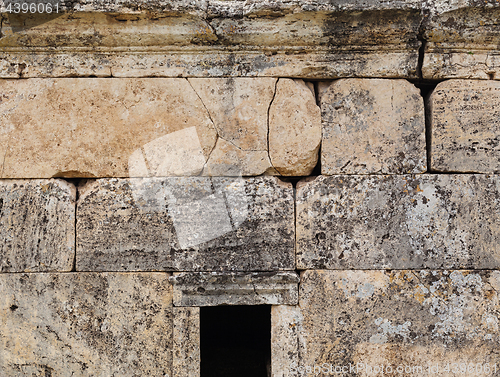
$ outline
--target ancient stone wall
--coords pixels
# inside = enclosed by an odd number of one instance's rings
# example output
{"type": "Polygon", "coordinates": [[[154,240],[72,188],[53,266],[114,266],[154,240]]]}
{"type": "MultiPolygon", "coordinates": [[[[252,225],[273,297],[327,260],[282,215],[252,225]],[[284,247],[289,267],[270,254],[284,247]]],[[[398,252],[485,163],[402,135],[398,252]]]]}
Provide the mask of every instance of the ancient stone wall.
{"type": "Polygon", "coordinates": [[[270,305],[270,376],[500,376],[500,2],[496,0],[348,0],[344,1],[282,0],[105,0],[2,0],[0,10],[0,377],[52,377],[81,376],[224,377],[231,372],[204,373],[201,323],[204,307],[270,305]]]}

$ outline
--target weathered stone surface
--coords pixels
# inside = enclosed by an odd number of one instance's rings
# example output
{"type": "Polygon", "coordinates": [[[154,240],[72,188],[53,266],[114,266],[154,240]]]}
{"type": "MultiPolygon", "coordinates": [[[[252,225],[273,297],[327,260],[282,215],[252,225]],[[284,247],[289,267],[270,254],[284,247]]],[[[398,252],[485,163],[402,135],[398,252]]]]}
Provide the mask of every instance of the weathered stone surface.
{"type": "Polygon", "coordinates": [[[273,167],[282,175],[293,176],[310,175],[318,160],[318,153],[321,142],[321,112],[315,101],[314,88],[309,88],[303,80],[280,79],[277,83],[275,96],[269,109],[269,153],[273,167]]]}
{"type": "Polygon", "coordinates": [[[462,0],[458,2],[438,1],[427,1],[429,8],[428,17],[424,18],[423,29],[426,42],[423,59],[422,74],[425,79],[442,79],[449,78],[500,79],[500,55],[498,49],[500,42],[500,31],[498,27],[498,20],[500,16],[500,3],[496,0],[480,2],[469,0],[462,0]]]}
{"type": "Polygon", "coordinates": [[[405,175],[401,176],[344,176],[320,177],[313,181],[299,183],[297,194],[297,268],[356,269],[389,268],[499,268],[500,264],[500,207],[500,179],[496,176],[472,175],[405,175]]]}
{"type": "Polygon", "coordinates": [[[350,2],[323,2],[241,1],[195,2],[153,2],[137,4],[133,2],[105,2],[98,6],[70,3],[76,7],[76,12],[45,15],[4,14],[1,30],[0,77],[6,78],[87,76],[92,75],[107,77],[211,77],[246,76],[318,78],[353,77],[400,77],[417,78],[418,50],[420,43],[417,38],[421,21],[419,1],[355,1],[350,2]]]}
{"type": "Polygon", "coordinates": [[[167,273],[102,273],[52,274],[0,274],[0,346],[2,350],[0,358],[0,376],[150,376],[161,377],[171,375],[172,359],[172,294],[167,273]]]}
{"type": "Polygon", "coordinates": [[[238,175],[232,170],[239,169],[239,175],[249,176],[260,175],[269,171],[274,172],[268,154],[268,116],[269,108],[275,94],[276,78],[227,78],[215,79],[193,78],[188,80],[206,107],[217,130],[219,140],[208,160],[204,175],[238,175]]]}
{"type": "Polygon", "coordinates": [[[75,252],[75,212],[76,190],[72,184],[59,180],[0,180],[0,272],[36,272],[59,271],[72,271],[75,252]]]}
{"type": "Polygon", "coordinates": [[[430,96],[429,105],[429,112],[431,127],[431,141],[430,166],[432,170],[448,172],[463,172],[496,173],[500,172],[500,109],[498,105],[500,98],[500,83],[493,81],[465,80],[450,80],[439,84],[430,96]]]}
{"type": "Polygon", "coordinates": [[[3,98],[0,108],[2,121],[0,131],[0,144],[8,145],[4,158],[2,178],[28,178],[62,176],[67,177],[160,176],[201,172],[205,160],[216,143],[216,131],[203,105],[186,79],[88,79],[52,79],[0,80],[0,88],[3,98]],[[187,166],[177,164],[167,165],[164,160],[173,155],[187,166]]]}
{"type": "Polygon", "coordinates": [[[294,204],[292,184],[284,183],[273,177],[242,178],[223,178],[193,177],[179,178],[164,178],[136,179],[101,179],[90,183],[81,190],[77,212],[77,248],[76,265],[78,271],[147,270],[206,271],[265,271],[294,269],[294,204]]]}
{"type": "Polygon", "coordinates": [[[271,307],[271,351],[272,355],[271,372],[271,377],[283,377],[290,376],[290,368],[292,364],[299,365],[300,361],[299,356],[299,348],[303,350],[305,345],[300,343],[305,338],[298,335],[304,332],[303,325],[303,317],[298,306],[277,305],[271,307]]]}
{"type": "Polygon", "coordinates": [[[409,376],[442,376],[457,375],[462,372],[446,373],[445,368],[460,370],[462,364],[469,368],[468,373],[479,376],[491,376],[498,373],[500,356],[500,340],[498,326],[500,275],[499,271],[323,271],[305,271],[301,281],[299,305],[303,316],[303,330],[299,333],[305,346],[300,352],[300,363],[292,367],[290,375],[309,376],[318,375],[318,371],[307,373],[307,367],[328,368],[321,375],[335,374],[335,367],[348,374],[351,366],[355,368],[353,375],[368,376],[404,375],[409,376]],[[402,373],[396,372],[399,366],[412,368],[402,373]],[[490,371],[484,372],[487,363],[490,371]],[[389,366],[393,372],[387,373],[389,366]]]}
{"type": "Polygon", "coordinates": [[[180,308],[173,308],[173,354],[172,377],[200,377],[200,364],[201,360],[200,356],[200,308],[196,307],[184,307],[180,308]]]}
{"type": "Polygon", "coordinates": [[[208,306],[231,305],[296,305],[298,301],[298,290],[299,276],[294,272],[288,271],[283,272],[241,273],[220,273],[212,272],[190,273],[175,273],[171,279],[174,289],[173,294],[175,306],[208,306]]]}
{"type": "Polygon", "coordinates": [[[333,82],[321,95],[321,105],[323,128],[323,138],[321,152],[321,168],[323,174],[369,174],[373,173],[390,174],[419,173],[426,171],[425,128],[424,105],[418,89],[410,83],[404,80],[358,79],[345,79],[333,82]]]}

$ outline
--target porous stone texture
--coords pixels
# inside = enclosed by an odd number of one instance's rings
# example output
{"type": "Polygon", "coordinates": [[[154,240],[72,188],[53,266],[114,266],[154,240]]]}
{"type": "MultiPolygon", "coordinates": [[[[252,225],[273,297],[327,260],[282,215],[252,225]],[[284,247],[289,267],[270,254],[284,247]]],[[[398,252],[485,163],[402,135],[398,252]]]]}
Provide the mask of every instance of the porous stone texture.
{"type": "Polygon", "coordinates": [[[268,153],[268,116],[269,108],[275,94],[276,78],[222,78],[218,79],[192,78],[188,80],[201,99],[215,125],[219,139],[207,162],[204,174],[211,176],[245,175],[243,176],[259,175],[266,173],[276,173],[271,164],[268,153]]]}
{"type": "Polygon", "coordinates": [[[137,377],[146,375],[160,377],[171,375],[172,359],[172,293],[167,273],[68,273],[62,274],[49,273],[45,274],[0,274],[0,347],[2,351],[0,359],[0,376],[126,376],[137,377]]]}
{"type": "Polygon", "coordinates": [[[259,1],[171,1],[144,2],[127,1],[85,2],[68,2],[66,7],[70,12],[46,14],[4,14],[1,30],[0,77],[7,78],[88,76],[111,77],[293,77],[299,78],[372,77],[398,77],[417,78],[418,50],[420,43],[417,38],[421,21],[421,5],[419,1],[354,1],[345,2],[259,1]]]}
{"type": "Polygon", "coordinates": [[[321,166],[322,174],[392,174],[421,173],[426,171],[425,126],[424,107],[423,100],[417,88],[405,80],[359,79],[342,79],[332,83],[321,95],[321,108],[323,128],[323,136],[321,152],[321,166]]]}
{"type": "Polygon", "coordinates": [[[318,161],[318,153],[321,142],[321,110],[316,104],[313,85],[308,86],[303,80],[279,79],[276,86],[276,92],[269,110],[269,153],[273,167],[282,175],[293,176],[310,175],[318,161]]]}
{"type": "Polygon", "coordinates": [[[0,144],[8,146],[3,157],[2,178],[99,177],[155,176],[195,174],[201,172],[206,158],[215,145],[217,135],[213,124],[202,103],[186,79],[80,79],[67,78],[57,79],[1,80],[2,101],[0,107],[0,144]],[[173,158],[176,163],[168,165],[168,158],[173,158]]]}
{"type": "Polygon", "coordinates": [[[321,268],[329,269],[418,268],[500,268],[500,230],[499,226],[500,182],[498,176],[472,175],[390,175],[386,176],[322,176],[310,182],[300,182],[297,193],[297,266],[302,269],[321,268]]]}
{"type": "Polygon", "coordinates": [[[465,80],[450,80],[438,84],[429,99],[429,115],[431,127],[430,166],[432,170],[444,172],[500,173],[500,109],[498,105],[500,98],[500,82],[493,81],[465,80]]]}
{"type": "Polygon", "coordinates": [[[292,185],[271,177],[241,178],[172,177],[166,178],[132,179],[102,179],[91,182],[81,189],[77,212],[77,246],[76,265],[77,271],[156,270],[197,271],[266,271],[295,269],[294,252],[294,202],[292,185]]]}
{"type": "Polygon", "coordinates": [[[353,367],[356,376],[382,376],[398,374],[397,369],[400,365],[412,368],[400,375],[437,376],[452,375],[445,371],[446,366],[451,370],[460,368],[460,364],[473,365],[469,373],[480,376],[490,376],[498,373],[500,354],[500,340],[498,326],[500,275],[499,271],[385,271],[331,271],[318,270],[304,272],[301,283],[299,304],[303,320],[303,331],[299,332],[306,348],[300,349],[300,363],[292,367],[289,375],[306,376],[319,375],[311,372],[307,373],[306,368],[323,367],[329,368],[324,375],[334,374],[336,366],[348,372],[353,367]],[[388,365],[396,372],[386,373],[388,365]],[[485,372],[486,363],[490,371],[485,372]],[[496,362],[496,372],[492,369],[496,362]]]}
{"type": "Polygon", "coordinates": [[[281,377],[290,376],[290,370],[292,365],[300,365],[299,353],[305,349],[305,344],[300,343],[305,339],[298,335],[304,332],[303,325],[303,317],[299,306],[277,305],[271,307],[271,352],[272,356],[271,373],[271,377],[281,377]]]}
{"type": "Polygon", "coordinates": [[[200,365],[201,361],[200,348],[200,308],[196,307],[184,307],[180,308],[173,308],[173,354],[172,377],[200,377],[200,365]]]}
{"type": "Polygon", "coordinates": [[[59,180],[0,180],[0,272],[36,272],[59,271],[72,271],[75,252],[75,212],[76,190],[72,184],[59,180]]]}
{"type": "Polygon", "coordinates": [[[190,273],[174,273],[171,279],[174,289],[173,294],[175,306],[208,306],[231,305],[296,305],[298,301],[298,290],[299,276],[294,272],[288,271],[283,272],[239,273],[220,273],[212,272],[190,273]]]}

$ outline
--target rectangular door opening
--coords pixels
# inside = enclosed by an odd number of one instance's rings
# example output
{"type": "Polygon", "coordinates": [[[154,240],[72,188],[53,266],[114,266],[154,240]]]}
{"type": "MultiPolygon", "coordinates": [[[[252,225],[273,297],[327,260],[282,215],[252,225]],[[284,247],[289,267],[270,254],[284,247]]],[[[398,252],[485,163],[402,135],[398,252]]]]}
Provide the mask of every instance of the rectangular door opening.
{"type": "Polygon", "coordinates": [[[226,306],[200,307],[200,345],[201,367],[201,377],[270,377],[271,347],[271,305],[258,305],[256,306],[226,306]]]}

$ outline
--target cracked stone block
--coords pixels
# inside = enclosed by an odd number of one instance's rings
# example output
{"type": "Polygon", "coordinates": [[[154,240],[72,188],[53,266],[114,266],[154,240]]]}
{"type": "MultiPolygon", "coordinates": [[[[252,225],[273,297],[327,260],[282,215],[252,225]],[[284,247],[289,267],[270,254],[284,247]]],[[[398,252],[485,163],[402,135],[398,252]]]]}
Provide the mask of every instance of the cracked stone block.
{"type": "Polygon", "coordinates": [[[305,376],[338,374],[364,376],[404,375],[409,376],[440,376],[459,375],[464,363],[466,372],[478,376],[495,376],[500,368],[500,334],[498,330],[500,305],[498,293],[500,289],[500,272],[488,270],[392,271],[317,271],[305,271],[301,279],[299,306],[303,319],[300,334],[301,342],[299,363],[291,364],[286,375],[305,376]],[[398,373],[399,365],[411,369],[398,373]],[[322,373],[314,372],[314,367],[321,368],[322,373]],[[455,373],[446,372],[447,366],[449,371],[455,369],[455,373]]]}
{"type": "Polygon", "coordinates": [[[269,152],[273,167],[282,175],[289,176],[306,176],[311,174],[318,161],[318,154],[321,141],[321,110],[316,104],[314,92],[314,87],[309,87],[303,80],[279,79],[276,88],[276,94],[269,110],[269,152]]]}
{"type": "Polygon", "coordinates": [[[72,271],[75,252],[75,212],[76,190],[73,185],[64,181],[52,179],[53,180],[0,180],[0,272],[29,272],[72,271]]]}
{"type": "Polygon", "coordinates": [[[500,267],[500,180],[498,176],[474,175],[397,175],[375,176],[339,176],[322,176],[312,180],[299,182],[297,194],[297,266],[302,269],[322,268],[326,269],[419,268],[462,268],[487,269],[500,267]]]}
{"type": "Polygon", "coordinates": [[[277,78],[188,78],[190,83],[207,109],[213,121],[219,137],[214,150],[208,160],[204,175],[238,175],[238,171],[233,173],[234,165],[240,169],[239,175],[247,176],[275,173],[268,155],[268,116],[269,108],[274,97],[277,78]]]}
{"type": "Polygon", "coordinates": [[[364,79],[341,79],[332,83],[321,95],[321,106],[323,130],[323,137],[321,151],[321,164],[322,174],[328,175],[341,174],[392,174],[421,173],[426,171],[426,152],[424,103],[419,91],[414,85],[404,80],[364,79]]]}
{"type": "Polygon", "coordinates": [[[0,157],[0,178],[100,177],[195,175],[201,172],[208,156],[215,145],[217,135],[213,124],[204,106],[186,79],[175,79],[83,78],[62,78],[54,79],[0,80],[1,99],[0,110],[2,121],[0,127],[0,145],[4,146],[4,153],[0,157]]]}
{"type": "Polygon", "coordinates": [[[431,141],[430,166],[432,170],[444,172],[500,173],[500,109],[498,105],[500,98],[500,82],[496,81],[464,80],[450,80],[438,84],[430,96],[429,105],[429,110],[431,126],[431,141]]]}
{"type": "Polygon", "coordinates": [[[45,274],[0,274],[0,348],[2,352],[0,359],[0,376],[126,376],[137,377],[146,375],[160,377],[171,375],[172,361],[172,293],[167,273],[68,273],[62,274],[49,273],[45,274]]]}
{"type": "Polygon", "coordinates": [[[231,305],[296,305],[298,300],[298,290],[299,276],[294,272],[288,271],[286,272],[271,272],[251,273],[207,272],[193,273],[187,272],[174,274],[171,279],[173,287],[174,306],[208,306],[231,305]]]}
{"type": "Polygon", "coordinates": [[[136,270],[159,271],[165,270],[186,271],[258,271],[295,270],[294,198],[292,185],[273,177],[238,178],[224,177],[170,177],[166,178],[128,179],[101,179],[89,183],[81,189],[77,210],[77,242],[76,267],[78,271],[115,271],[136,270]]]}

